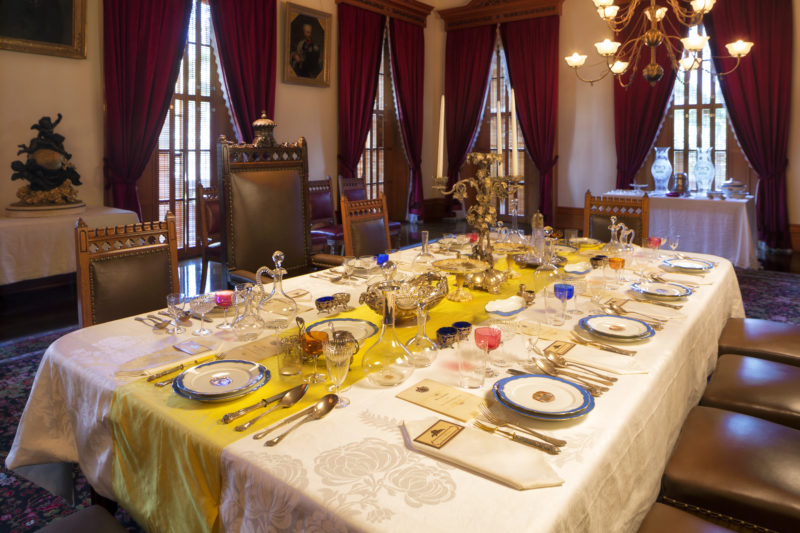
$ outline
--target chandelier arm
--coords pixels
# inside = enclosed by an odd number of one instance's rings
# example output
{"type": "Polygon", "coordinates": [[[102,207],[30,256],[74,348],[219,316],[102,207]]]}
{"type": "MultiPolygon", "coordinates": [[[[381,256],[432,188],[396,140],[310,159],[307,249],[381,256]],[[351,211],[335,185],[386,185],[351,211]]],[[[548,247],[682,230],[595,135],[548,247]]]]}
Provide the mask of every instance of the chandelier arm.
{"type": "MultiPolygon", "coordinates": [[[[679,69],[677,47],[674,49],[672,44],[671,39],[675,39],[677,42],[676,44],[681,42],[679,37],[664,34],[666,38],[662,41],[665,46],[666,51],[667,49],[668,58],[672,66],[673,70],[678,71],[679,69]]],[[[684,50],[680,50],[680,55],[682,56],[684,50]]]]}
{"type": "Polygon", "coordinates": [[[636,8],[641,1],[642,0],[632,0],[623,6],[620,6],[620,10],[616,16],[605,20],[609,29],[616,33],[626,28],[630,23],[636,12],[636,8]]]}
{"type": "Polygon", "coordinates": [[[684,26],[693,26],[699,24],[704,16],[699,14],[698,14],[692,9],[687,9],[683,8],[678,0],[667,0],[668,5],[671,7],[677,18],[684,26]]]}
{"type": "MultiPolygon", "coordinates": [[[[741,61],[741,57],[732,56],[728,55],[729,56],[713,56],[713,59],[736,59],[735,65],[730,69],[726,71],[721,73],[706,69],[701,66],[699,70],[701,70],[710,74],[715,75],[718,77],[726,76],[732,73],[737,70],[739,66],[741,61]]],[[[705,59],[701,61],[701,64],[711,60],[705,59]]]]}
{"type": "Polygon", "coordinates": [[[599,81],[600,81],[606,77],[611,73],[610,69],[606,69],[604,73],[600,77],[593,79],[589,79],[582,77],[578,71],[578,67],[573,67],[577,78],[582,81],[591,85],[599,81]]]}

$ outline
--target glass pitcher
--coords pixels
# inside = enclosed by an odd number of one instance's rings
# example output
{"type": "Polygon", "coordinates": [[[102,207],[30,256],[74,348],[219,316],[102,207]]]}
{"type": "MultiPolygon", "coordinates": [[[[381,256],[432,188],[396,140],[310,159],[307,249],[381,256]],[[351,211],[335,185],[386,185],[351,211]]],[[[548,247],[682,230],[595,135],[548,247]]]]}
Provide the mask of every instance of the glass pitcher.
{"type": "Polygon", "coordinates": [[[288,296],[285,292],[282,285],[282,278],[287,272],[282,266],[285,257],[282,251],[275,251],[272,256],[275,266],[274,270],[262,265],[256,273],[256,278],[263,294],[262,274],[266,272],[273,277],[273,286],[269,295],[262,298],[259,304],[259,309],[263,315],[266,327],[277,332],[287,328],[294,323],[297,312],[297,305],[294,299],[288,296]]]}
{"type": "Polygon", "coordinates": [[[387,386],[393,386],[402,383],[413,373],[414,367],[411,362],[413,357],[410,351],[398,340],[395,328],[395,290],[387,289],[384,292],[383,307],[383,319],[378,340],[367,349],[363,356],[362,365],[368,380],[372,385],[387,386]]]}

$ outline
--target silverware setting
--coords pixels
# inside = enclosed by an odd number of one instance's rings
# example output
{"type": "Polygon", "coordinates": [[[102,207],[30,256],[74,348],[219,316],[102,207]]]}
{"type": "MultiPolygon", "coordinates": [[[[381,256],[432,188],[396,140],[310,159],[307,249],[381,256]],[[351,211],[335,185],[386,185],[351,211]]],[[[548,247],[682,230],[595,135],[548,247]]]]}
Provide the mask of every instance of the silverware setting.
{"type": "Polygon", "coordinates": [[[573,368],[574,370],[592,374],[596,376],[607,380],[611,382],[616,382],[618,378],[600,372],[586,365],[580,363],[567,361],[564,357],[553,352],[546,352],[544,355],[548,360],[560,368],[573,368]]]}
{"type": "Polygon", "coordinates": [[[305,383],[300,386],[293,388],[286,392],[274,406],[246,422],[235,427],[235,431],[244,431],[250,427],[259,420],[268,414],[278,409],[287,408],[293,405],[303,397],[308,388],[308,384],[305,383]]]}
{"type": "Polygon", "coordinates": [[[656,306],[668,308],[676,310],[679,310],[683,308],[683,306],[678,304],[673,304],[654,300],[650,300],[640,296],[638,294],[634,294],[634,297],[638,303],[639,302],[656,306]]]}
{"type": "MultiPolygon", "coordinates": [[[[191,312],[185,311],[187,312],[181,312],[180,317],[179,315],[178,321],[181,326],[189,326],[192,324],[190,314],[191,316],[191,312]]],[[[165,316],[171,318],[173,316],[168,312],[163,310],[158,312],[159,315],[165,316]]]]}
{"type": "Polygon", "coordinates": [[[163,322],[157,319],[153,319],[149,317],[134,317],[134,319],[143,323],[151,327],[155,330],[165,329],[169,324],[169,322],[163,322]]]}
{"type": "Polygon", "coordinates": [[[263,399],[253,404],[233,412],[228,413],[223,416],[220,421],[224,424],[227,424],[257,409],[265,407],[269,404],[282,398],[292,390],[298,388],[307,388],[307,384],[303,383],[295,387],[290,388],[263,399]]]}
{"type": "Polygon", "coordinates": [[[258,440],[265,437],[268,434],[274,430],[291,423],[292,422],[307,415],[312,412],[315,406],[312,405],[288,417],[282,421],[273,426],[252,435],[254,440],[258,440]]]}
{"type": "Polygon", "coordinates": [[[594,347],[606,351],[622,355],[633,356],[637,354],[637,352],[633,350],[628,350],[594,341],[587,340],[579,336],[574,332],[571,332],[572,342],[583,345],[594,347]]]}
{"type": "Polygon", "coordinates": [[[498,426],[493,425],[477,420],[473,420],[473,425],[477,428],[490,433],[501,436],[505,438],[540,450],[552,455],[556,455],[560,453],[560,448],[548,443],[544,442],[520,435],[516,431],[504,429],[498,426]]]}
{"type": "Polygon", "coordinates": [[[561,447],[567,445],[566,441],[541,433],[535,430],[512,423],[502,415],[493,411],[487,404],[483,403],[479,405],[480,413],[486,421],[496,426],[505,427],[515,430],[524,432],[530,435],[538,438],[554,446],[561,447]]]}
{"type": "Polygon", "coordinates": [[[662,319],[643,313],[635,311],[628,311],[618,305],[611,303],[609,303],[602,306],[603,310],[611,314],[622,315],[633,315],[648,324],[656,330],[661,330],[667,321],[666,319],[662,319]]]}
{"type": "Polygon", "coordinates": [[[308,414],[296,424],[278,436],[266,441],[264,445],[270,447],[277,445],[282,440],[290,433],[300,426],[307,422],[320,419],[327,415],[335,406],[338,402],[339,398],[336,394],[327,394],[311,407],[308,414]]]}

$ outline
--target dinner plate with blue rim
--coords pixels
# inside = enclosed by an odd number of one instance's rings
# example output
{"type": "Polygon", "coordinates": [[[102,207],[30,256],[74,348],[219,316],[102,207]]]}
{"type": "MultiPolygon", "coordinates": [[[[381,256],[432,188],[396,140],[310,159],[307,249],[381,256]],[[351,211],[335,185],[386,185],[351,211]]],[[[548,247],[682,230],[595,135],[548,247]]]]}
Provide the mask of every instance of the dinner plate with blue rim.
{"type": "Polygon", "coordinates": [[[552,246],[553,253],[560,254],[568,254],[575,253],[579,250],[576,247],[568,244],[561,243],[557,243],[552,246]]]}
{"type": "Polygon", "coordinates": [[[216,360],[187,369],[177,376],[173,382],[173,390],[179,395],[190,399],[204,401],[224,401],[239,397],[255,390],[267,383],[271,376],[269,370],[262,365],[251,361],[235,360],[216,360]]]}
{"type": "Polygon", "coordinates": [[[374,335],[378,332],[377,326],[373,323],[363,319],[347,318],[333,318],[316,322],[307,327],[307,331],[312,331],[319,330],[329,332],[332,326],[336,331],[347,331],[351,333],[356,340],[360,342],[374,335]]]}
{"type": "Polygon", "coordinates": [[[632,290],[646,297],[658,299],[678,299],[686,297],[694,293],[690,288],[673,282],[653,282],[636,282],[631,285],[632,290]]]}
{"type": "Polygon", "coordinates": [[[681,258],[675,257],[673,258],[665,259],[662,264],[670,268],[685,272],[695,273],[708,271],[714,268],[713,263],[703,260],[691,258],[681,258]]]}
{"type": "Polygon", "coordinates": [[[527,374],[500,379],[493,386],[492,393],[496,400],[502,405],[521,415],[538,420],[553,421],[571,420],[585,415],[595,407],[594,399],[583,387],[558,377],[535,374],[527,374]]]}
{"type": "Polygon", "coordinates": [[[647,339],[655,334],[655,330],[647,323],[637,319],[625,316],[605,314],[603,315],[593,315],[585,317],[579,320],[578,325],[584,331],[602,339],[630,342],[647,339]]]}

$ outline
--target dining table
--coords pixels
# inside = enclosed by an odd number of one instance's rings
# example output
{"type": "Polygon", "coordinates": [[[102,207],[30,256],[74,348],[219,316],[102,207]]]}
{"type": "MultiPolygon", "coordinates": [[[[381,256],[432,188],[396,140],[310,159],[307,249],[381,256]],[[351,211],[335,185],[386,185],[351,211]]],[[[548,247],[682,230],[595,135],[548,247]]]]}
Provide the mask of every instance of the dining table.
{"type": "MultiPolygon", "coordinates": [[[[728,317],[744,317],[742,298],[731,261],[720,257],[692,254],[714,266],[701,276],[666,273],[658,269],[662,259],[647,250],[636,250],[623,278],[632,280],[648,269],[692,283],[695,289],[674,309],[639,301],[637,309],[663,316],[664,324],[650,339],[617,345],[637,352],[631,357],[577,343],[568,354],[618,378],[584,416],[563,420],[526,420],[533,429],[567,442],[556,456],[476,430],[473,425],[400,398],[398,394],[424,391],[424,384],[435,383],[491,403],[493,383],[509,374],[503,366],[478,389],[459,388],[459,354],[473,341],[440,350],[430,367],[418,368],[400,385],[380,388],[365,378],[359,361],[379,334],[363,339],[342,392],[351,404],[300,426],[273,448],[252,436],[313,404],[329,392],[329,383],[311,384],[301,402],[272,412],[244,432],[237,432],[220,417],[302,382],[303,375],[281,376],[269,330],[256,340],[241,341],[231,332],[217,329],[222,317],[212,315],[212,336],[196,337],[190,332],[199,322],[180,334],[154,329],[130,317],[77,330],[57,339],[44,354],[6,462],[8,468],[61,496],[71,496],[72,463],[77,463],[96,493],[119,502],[147,531],[488,531],[636,531],[659,491],[661,475],[689,410],[698,403],[717,358],[717,339],[728,317]],[[258,390],[234,400],[217,403],[195,401],[120,370],[152,357],[179,358],[172,345],[188,340],[206,344],[223,359],[256,360],[271,372],[269,381],[258,390]],[[416,444],[416,429],[440,421],[463,426],[463,431],[487,444],[447,458],[416,444]],[[532,482],[524,488],[496,480],[486,469],[478,473],[472,463],[493,466],[510,458],[532,482]]],[[[428,311],[427,334],[433,338],[437,329],[462,320],[477,326],[487,322],[486,303],[516,295],[520,282],[537,293],[533,304],[516,316],[500,349],[510,368],[531,372],[526,325],[538,325],[540,348],[577,328],[582,315],[570,315],[563,326],[551,326],[543,289],[533,269],[524,268],[520,278],[504,283],[497,294],[472,289],[471,302],[443,301],[428,311]]],[[[380,329],[382,317],[358,300],[368,284],[382,279],[381,275],[346,280],[320,272],[284,279],[286,293],[297,296],[298,311],[308,325],[331,319],[366,321],[380,329]],[[343,291],[351,295],[351,310],[320,315],[313,300],[343,291]]],[[[573,281],[602,288],[601,296],[635,300],[629,280],[614,288],[610,275],[599,268],[573,281]]],[[[400,271],[411,269],[418,247],[391,254],[400,271]]],[[[574,303],[583,316],[600,312],[584,291],[574,303]]],[[[566,254],[571,264],[583,264],[597,249],[566,254]]],[[[405,342],[416,333],[415,325],[394,328],[399,339],[405,342]]]]}

